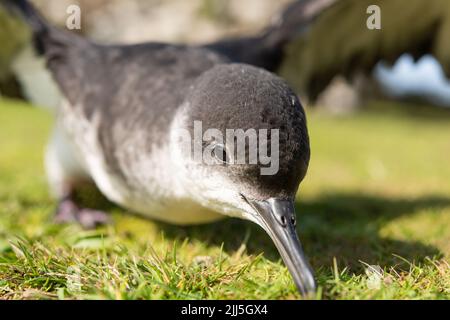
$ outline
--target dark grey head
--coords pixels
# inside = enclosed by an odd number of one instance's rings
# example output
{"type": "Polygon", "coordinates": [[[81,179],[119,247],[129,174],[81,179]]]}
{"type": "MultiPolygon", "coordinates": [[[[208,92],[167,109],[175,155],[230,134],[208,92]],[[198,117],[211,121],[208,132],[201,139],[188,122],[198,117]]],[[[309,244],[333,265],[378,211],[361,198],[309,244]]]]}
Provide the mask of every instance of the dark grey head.
{"type": "Polygon", "coordinates": [[[172,141],[175,158],[181,159],[178,163],[183,184],[189,187],[190,194],[204,205],[215,209],[229,215],[242,217],[255,222],[265,229],[274,241],[302,293],[311,293],[315,287],[313,277],[302,251],[295,229],[296,220],[293,202],[300,183],[306,175],[310,156],[309,141],[304,111],[296,95],[282,79],[264,70],[242,64],[219,65],[204,73],[192,86],[184,105],[177,114],[173,129],[178,130],[172,141]],[[186,149],[186,139],[180,137],[180,133],[191,138],[186,149]]]}

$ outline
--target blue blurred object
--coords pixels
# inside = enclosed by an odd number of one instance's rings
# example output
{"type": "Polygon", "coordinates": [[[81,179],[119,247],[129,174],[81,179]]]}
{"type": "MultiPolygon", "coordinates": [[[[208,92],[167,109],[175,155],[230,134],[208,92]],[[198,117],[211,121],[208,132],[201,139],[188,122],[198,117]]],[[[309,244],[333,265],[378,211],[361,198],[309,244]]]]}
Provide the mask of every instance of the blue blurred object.
{"type": "Polygon", "coordinates": [[[397,98],[416,97],[421,97],[437,105],[450,107],[450,82],[446,77],[440,64],[432,55],[426,55],[416,62],[415,62],[410,54],[403,54],[392,67],[388,67],[385,63],[381,62],[378,64],[374,72],[375,77],[387,94],[397,98]]]}

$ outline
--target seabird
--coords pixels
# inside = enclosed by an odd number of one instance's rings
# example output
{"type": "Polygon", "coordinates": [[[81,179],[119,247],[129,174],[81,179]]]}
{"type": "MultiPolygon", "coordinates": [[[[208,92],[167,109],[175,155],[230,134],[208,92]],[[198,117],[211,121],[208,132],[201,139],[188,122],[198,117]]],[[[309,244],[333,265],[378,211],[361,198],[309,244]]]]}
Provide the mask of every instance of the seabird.
{"type": "MultiPolygon", "coordinates": [[[[181,225],[205,223],[227,216],[243,218],[258,224],[266,231],[275,243],[299,290],[306,297],[315,291],[314,277],[297,235],[294,201],[297,190],[307,171],[310,155],[309,141],[304,110],[297,96],[282,79],[263,69],[234,61],[228,56],[208,47],[151,43],[107,46],[96,44],[78,35],[57,28],[47,23],[28,1],[2,0],[8,7],[19,10],[33,30],[33,38],[37,51],[45,57],[49,69],[65,98],[56,115],[56,124],[46,152],[46,166],[51,189],[59,202],[56,212],[56,221],[77,221],[87,228],[108,221],[108,216],[100,211],[80,207],[73,198],[73,192],[82,181],[91,180],[111,202],[150,218],[181,225]],[[192,146],[204,153],[208,147],[213,162],[196,161],[187,150],[179,132],[195,137],[198,122],[202,127],[202,134],[209,128],[224,135],[227,129],[250,130],[268,133],[265,148],[277,155],[278,167],[274,174],[262,174],[263,165],[259,157],[257,163],[235,163],[234,140],[219,143],[210,136],[201,135],[202,141],[193,140],[192,146]],[[277,150],[272,148],[275,137],[278,143],[277,150]]],[[[244,155],[250,155],[252,150],[247,146],[244,155]]],[[[265,139],[258,135],[258,143],[265,139]]]]}

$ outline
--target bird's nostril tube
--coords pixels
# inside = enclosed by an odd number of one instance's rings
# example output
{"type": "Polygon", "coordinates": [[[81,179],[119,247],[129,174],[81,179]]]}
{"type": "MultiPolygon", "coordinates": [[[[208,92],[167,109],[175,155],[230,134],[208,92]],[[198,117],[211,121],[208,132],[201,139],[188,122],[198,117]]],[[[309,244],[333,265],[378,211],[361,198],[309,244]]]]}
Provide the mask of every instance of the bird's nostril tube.
{"type": "Polygon", "coordinates": [[[285,216],[284,215],[280,217],[282,226],[285,227],[287,226],[287,220],[285,216]]]}
{"type": "Polygon", "coordinates": [[[281,215],[280,218],[280,222],[283,227],[287,227],[288,222],[290,222],[294,228],[295,226],[296,228],[296,217],[294,216],[289,217],[289,218],[283,215],[281,215]]]}

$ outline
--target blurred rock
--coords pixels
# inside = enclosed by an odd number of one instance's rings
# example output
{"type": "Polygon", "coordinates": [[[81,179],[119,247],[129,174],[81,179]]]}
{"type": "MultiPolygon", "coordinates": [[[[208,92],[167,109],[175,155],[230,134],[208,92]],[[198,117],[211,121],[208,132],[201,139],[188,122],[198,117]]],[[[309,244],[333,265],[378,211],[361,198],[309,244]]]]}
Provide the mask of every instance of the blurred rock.
{"type": "Polygon", "coordinates": [[[11,68],[21,85],[23,96],[29,101],[36,105],[45,107],[54,110],[59,104],[61,100],[61,96],[59,90],[50,73],[46,68],[44,59],[36,56],[32,47],[29,43],[16,58],[13,63],[11,68]]]}
{"type": "Polygon", "coordinates": [[[318,107],[325,109],[330,112],[336,114],[345,114],[350,113],[357,109],[361,103],[361,99],[359,91],[341,76],[336,76],[332,81],[328,87],[319,95],[316,103],[318,107]]]}
{"type": "Polygon", "coordinates": [[[342,76],[336,76],[322,93],[318,97],[315,103],[318,107],[326,110],[334,114],[349,114],[364,106],[367,100],[386,98],[375,79],[370,75],[366,75],[362,73],[358,73],[353,77],[351,81],[342,76]]]}

